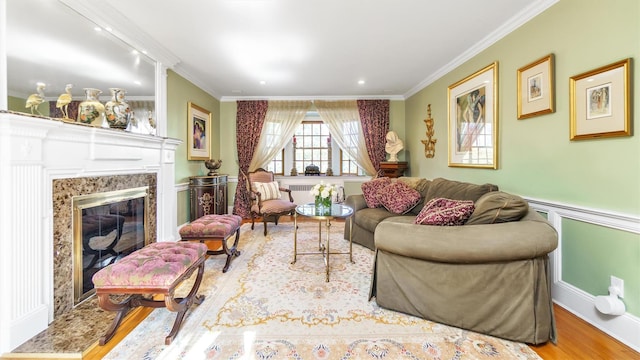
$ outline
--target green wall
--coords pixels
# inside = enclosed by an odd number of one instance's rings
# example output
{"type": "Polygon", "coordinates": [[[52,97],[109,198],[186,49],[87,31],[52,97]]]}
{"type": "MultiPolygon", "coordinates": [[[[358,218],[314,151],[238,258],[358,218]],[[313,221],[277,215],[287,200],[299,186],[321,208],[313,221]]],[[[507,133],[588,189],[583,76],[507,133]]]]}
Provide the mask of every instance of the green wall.
{"type": "Polygon", "coordinates": [[[167,76],[167,136],[173,138],[182,140],[184,142],[176,149],[176,164],[175,169],[176,183],[181,183],[188,182],[190,176],[205,175],[208,171],[201,160],[187,160],[187,125],[188,103],[189,101],[211,112],[212,124],[211,135],[209,139],[211,148],[212,158],[216,159],[220,158],[220,102],[216,99],[190,82],[169,69],[167,76]]]}
{"type": "MultiPolygon", "coordinates": [[[[25,107],[26,99],[10,96],[8,96],[7,101],[8,101],[7,105],[8,110],[13,111],[26,113],[31,114],[31,110],[25,107]]],[[[49,116],[49,103],[45,102],[40,105],[38,109],[43,116],[49,116]]]]}
{"type": "MultiPolygon", "coordinates": [[[[167,137],[183,140],[176,150],[175,157],[175,184],[188,183],[190,176],[206,175],[208,171],[203,161],[187,160],[187,126],[188,102],[191,102],[211,112],[212,126],[212,131],[209,139],[211,148],[212,158],[216,159],[220,158],[220,102],[216,99],[170,69],[167,74],[167,137]]],[[[189,191],[180,191],[177,195],[177,224],[181,225],[189,221],[189,191]]]]}
{"type": "MultiPolygon", "coordinates": [[[[441,177],[480,183],[489,182],[497,184],[504,190],[532,198],[638,216],[640,212],[640,140],[639,136],[573,141],[569,141],[569,77],[630,57],[638,62],[640,51],[640,3],[636,0],[618,0],[605,2],[598,0],[562,0],[544,12],[410,98],[406,102],[406,133],[411,135],[404,140],[409,153],[412,176],[441,177]],[[495,61],[499,62],[499,166],[498,170],[447,167],[447,87],[495,61]],[[550,53],[555,54],[556,113],[521,120],[517,120],[517,70],[550,53]],[[420,140],[425,139],[426,104],[431,104],[432,116],[435,120],[436,156],[432,159],[425,159],[420,140]]],[[[640,316],[640,248],[638,235],[600,227],[595,232],[587,223],[578,223],[563,231],[563,280],[593,295],[606,294],[610,275],[622,276],[626,284],[634,284],[624,298],[630,313],[640,316]],[[611,261],[623,253],[625,261],[611,261]],[[586,264],[602,264],[591,268],[586,264]]],[[[632,128],[638,129],[639,120],[638,107],[632,106],[632,128]]],[[[640,84],[640,74],[632,70],[632,84],[640,84]]],[[[637,99],[637,94],[628,100],[637,99]]]]}

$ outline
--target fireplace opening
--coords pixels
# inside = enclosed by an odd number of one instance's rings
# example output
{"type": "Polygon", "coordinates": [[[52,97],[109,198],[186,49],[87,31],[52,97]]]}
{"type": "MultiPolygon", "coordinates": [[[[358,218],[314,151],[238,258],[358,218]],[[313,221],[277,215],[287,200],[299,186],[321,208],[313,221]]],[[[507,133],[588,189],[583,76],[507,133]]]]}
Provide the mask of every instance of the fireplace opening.
{"type": "Polygon", "coordinates": [[[92,296],[95,292],[92,280],[92,276],[101,269],[115,262],[134,251],[140,249],[149,243],[149,229],[146,225],[149,214],[149,186],[136,188],[98,193],[85,195],[73,196],[72,200],[73,216],[73,242],[74,306],[92,296]]]}

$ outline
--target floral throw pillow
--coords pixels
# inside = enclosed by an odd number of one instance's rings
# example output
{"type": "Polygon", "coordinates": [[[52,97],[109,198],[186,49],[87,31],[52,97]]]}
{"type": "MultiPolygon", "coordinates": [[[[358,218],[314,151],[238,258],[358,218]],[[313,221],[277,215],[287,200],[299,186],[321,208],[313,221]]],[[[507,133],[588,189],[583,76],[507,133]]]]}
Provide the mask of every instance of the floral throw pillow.
{"type": "Polygon", "coordinates": [[[261,200],[263,201],[275,199],[281,199],[281,194],[279,190],[279,186],[278,182],[274,181],[274,182],[263,183],[259,182],[254,183],[257,192],[261,193],[261,200]]]}
{"type": "Polygon", "coordinates": [[[426,203],[423,208],[414,220],[414,224],[449,226],[463,225],[468,220],[475,208],[474,202],[470,200],[455,200],[443,198],[434,198],[426,203]]]}
{"type": "Polygon", "coordinates": [[[391,183],[390,178],[386,177],[380,177],[367,182],[362,183],[361,188],[363,192],[364,198],[366,203],[369,208],[375,208],[383,206],[377,198],[377,194],[379,190],[385,187],[391,183]]]}
{"type": "Polygon", "coordinates": [[[378,200],[387,211],[397,214],[403,214],[409,211],[421,201],[421,197],[419,192],[400,181],[396,181],[391,183],[378,191],[376,196],[378,200]]]}

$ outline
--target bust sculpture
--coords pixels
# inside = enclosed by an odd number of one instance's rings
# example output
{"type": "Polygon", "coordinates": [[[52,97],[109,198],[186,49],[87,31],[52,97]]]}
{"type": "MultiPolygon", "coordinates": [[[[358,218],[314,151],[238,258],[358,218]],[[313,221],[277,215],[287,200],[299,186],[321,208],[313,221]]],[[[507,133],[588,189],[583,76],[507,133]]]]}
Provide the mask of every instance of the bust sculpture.
{"type": "Polygon", "coordinates": [[[390,155],[388,162],[398,162],[397,153],[403,149],[403,141],[399,139],[397,133],[394,131],[389,131],[386,136],[387,141],[385,147],[385,151],[390,155]]]}

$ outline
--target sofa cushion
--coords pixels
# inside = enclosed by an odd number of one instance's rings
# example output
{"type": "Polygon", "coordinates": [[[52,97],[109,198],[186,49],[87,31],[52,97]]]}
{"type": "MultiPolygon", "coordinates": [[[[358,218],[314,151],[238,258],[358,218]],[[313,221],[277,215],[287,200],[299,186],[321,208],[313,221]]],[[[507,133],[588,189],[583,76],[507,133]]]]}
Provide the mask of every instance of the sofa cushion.
{"type": "Polygon", "coordinates": [[[379,223],[387,218],[397,215],[390,212],[383,208],[365,208],[356,212],[353,219],[356,224],[369,232],[374,233],[375,230],[379,223]]]}
{"type": "Polygon", "coordinates": [[[486,184],[480,185],[441,178],[437,178],[432,181],[425,197],[425,203],[435,198],[445,198],[455,200],[470,200],[474,202],[478,200],[483,195],[491,191],[498,191],[498,186],[491,184],[486,184]]]}
{"type": "Polygon", "coordinates": [[[499,191],[494,191],[486,194],[476,201],[474,212],[466,223],[466,225],[488,224],[500,223],[512,221],[518,221],[528,213],[529,205],[525,200],[518,196],[499,191]]]}
{"type": "Polygon", "coordinates": [[[380,189],[390,184],[391,182],[390,178],[386,177],[381,177],[362,183],[361,188],[363,192],[364,197],[368,207],[373,208],[381,207],[382,205],[377,198],[377,194],[380,189]]]}
{"type": "Polygon", "coordinates": [[[274,182],[263,183],[259,182],[254,182],[257,193],[258,191],[261,195],[260,197],[262,201],[276,199],[281,199],[281,194],[279,190],[279,186],[278,182],[274,181],[274,182]]]}
{"type": "Polygon", "coordinates": [[[410,214],[416,215],[420,212],[423,207],[425,203],[425,198],[427,194],[431,182],[432,181],[424,178],[404,177],[401,177],[396,180],[405,182],[408,185],[419,192],[421,198],[417,205],[410,210],[410,214]],[[416,181],[413,179],[419,179],[416,181]]]}
{"type": "Polygon", "coordinates": [[[377,198],[384,208],[395,214],[403,214],[407,212],[417,205],[421,198],[420,194],[417,190],[413,189],[401,181],[395,181],[386,186],[378,191],[377,198]]]}
{"type": "Polygon", "coordinates": [[[436,198],[429,201],[415,218],[414,223],[422,225],[437,225],[446,226],[463,225],[474,211],[474,202],[470,200],[455,200],[443,198],[436,198]]]}

